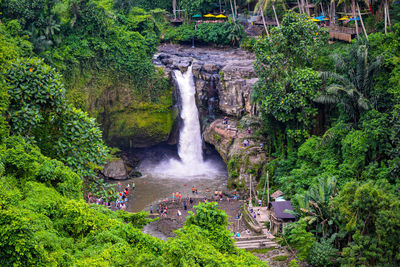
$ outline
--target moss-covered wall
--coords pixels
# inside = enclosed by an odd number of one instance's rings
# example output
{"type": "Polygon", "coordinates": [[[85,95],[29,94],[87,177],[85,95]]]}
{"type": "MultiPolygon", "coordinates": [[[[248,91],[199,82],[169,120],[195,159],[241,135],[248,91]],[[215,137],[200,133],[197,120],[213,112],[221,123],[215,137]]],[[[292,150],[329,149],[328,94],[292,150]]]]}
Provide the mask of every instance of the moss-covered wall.
{"type": "MultiPolygon", "coordinates": [[[[77,71],[65,80],[68,89],[67,93],[68,99],[78,107],[86,111],[98,121],[103,131],[104,138],[109,145],[123,149],[128,149],[134,147],[149,147],[167,141],[178,113],[173,106],[172,95],[173,86],[168,82],[162,81],[163,87],[158,88],[156,93],[140,92],[126,79],[117,76],[119,74],[109,73],[101,73],[91,70],[77,71]]],[[[165,79],[160,76],[158,79],[165,79]]]]}

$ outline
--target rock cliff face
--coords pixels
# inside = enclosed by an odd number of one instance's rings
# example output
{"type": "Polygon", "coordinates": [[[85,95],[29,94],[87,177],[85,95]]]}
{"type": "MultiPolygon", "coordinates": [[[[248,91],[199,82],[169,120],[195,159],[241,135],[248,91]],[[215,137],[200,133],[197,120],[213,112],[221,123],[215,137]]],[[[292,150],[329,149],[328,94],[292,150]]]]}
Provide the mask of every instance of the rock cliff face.
{"type": "Polygon", "coordinates": [[[222,119],[217,119],[210,124],[204,131],[203,135],[205,142],[213,145],[217,150],[227,165],[230,180],[229,181],[231,186],[239,188],[243,187],[250,176],[257,179],[263,175],[264,168],[267,161],[267,157],[263,145],[263,140],[256,137],[247,129],[240,129],[240,127],[237,120],[231,119],[228,120],[228,124],[224,124],[222,119]],[[249,143],[245,147],[244,145],[245,141],[249,143]]]}
{"type": "Polygon", "coordinates": [[[90,113],[90,115],[96,118],[100,125],[103,132],[103,136],[108,145],[126,150],[151,146],[168,141],[175,122],[177,111],[173,108],[172,93],[172,87],[166,88],[159,100],[154,102],[142,99],[128,81],[118,81],[113,77],[113,73],[98,73],[94,72],[86,77],[78,77],[76,81],[68,86],[68,97],[75,105],[90,113]]]}
{"type": "Polygon", "coordinates": [[[260,144],[264,140],[256,139],[247,129],[240,129],[239,122],[244,116],[255,116],[257,112],[257,106],[251,102],[251,90],[257,79],[253,67],[255,55],[239,49],[194,48],[174,45],[159,46],[159,53],[155,55],[154,61],[157,66],[164,69],[166,75],[173,77],[173,70],[178,69],[184,72],[192,63],[195,82],[197,100],[203,131],[203,138],[205,142],[214,146],[217,150],[227,165],[230,177],[230,185],[235,186],[245,186],[244,180],[251,174],[255,177],[262,175],[266,158],[264,150],[260,148],[260,144]],[[221,119],[225,116],[229,117],[228,124],[223,124],[221,119]],[[248,140],[251,145],[244,147],[243,140],[248,140]]]}
{"type": "Polygon", "coordinates": [[[159,66],[163,68],[166,74],[171,76],[171,70],[178,69],[185,71],[192,63],[196,86],[198,106],[202,117],[214,117],[223,114],[239,118],[247,114],[255,114],[256,108],[251,102],[251,89],[257,80],[253,67],[255,56],[252,54],[240,49],[193,48],[184,46],[170,45],[159,46],[159,53],[155,55],[154,62],[159,66]]]}

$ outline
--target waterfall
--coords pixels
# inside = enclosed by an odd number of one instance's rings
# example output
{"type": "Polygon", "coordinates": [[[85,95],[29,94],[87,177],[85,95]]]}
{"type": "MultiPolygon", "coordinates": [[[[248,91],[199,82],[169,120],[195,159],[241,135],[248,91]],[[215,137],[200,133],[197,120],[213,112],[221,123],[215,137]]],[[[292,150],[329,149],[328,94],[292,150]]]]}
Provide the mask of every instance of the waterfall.
{"type": "Polygon", "coordinates": [[[156,165],[146,162],[141,165],[141,171],[161,178],[194,179],[202,178],[213,179],[218,176],[225,175],[225,167],[212,160],[203,160],[202,141],[198,110],[196,105],[195,96],[196,91],[191,65],[186,72],[182,73],[178,70],[174,71],[176,81],[179,88],[181,103],[180,116],[182,120],[183,124],[180,130],[178,149],[179,159],[171,158],[164,161],[156,165]]]}
{"type": "Polygon", "coordinates": [[[181,100],[181,104],[182,106],[180,116],[183,122],[183,126],[180,131],[178,151],[179,156],[182,161],[183,165],[194,165],[203,163],[202,147],[202,143],[198,111],[195,99],[195,88],[193,79],[192,66],[190,66],[186,73],[182,73],[178,70],[175,70],[174,72],[179,89],[181,100]]]}

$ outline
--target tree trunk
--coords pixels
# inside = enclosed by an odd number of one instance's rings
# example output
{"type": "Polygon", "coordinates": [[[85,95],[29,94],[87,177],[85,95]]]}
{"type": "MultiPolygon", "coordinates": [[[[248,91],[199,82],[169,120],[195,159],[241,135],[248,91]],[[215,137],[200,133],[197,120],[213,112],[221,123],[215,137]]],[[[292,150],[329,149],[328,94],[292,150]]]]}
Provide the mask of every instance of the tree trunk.
{"type": "Polygon", "coordinates": [[[236,0],[234,0],[234,4],[235,14],[236,17],[238,15],[237,8],[236,0]]]}
{"type": "Polygon", "coordinates": [[[302,13],[306,13],[305,6],[305,0],[300,0],[302,13]]]}
{"type": "Polygon", "coordinates": [[[386,4],[386,0],[384,2],[384,9],[383,7],[384,11],[384,25],[385,35],[387,35],[387,13],[386,4]]]}
{"type": "Polygon", "coordinates": [[[303,13],[301,8],[300,1],[298,0],[297,1],[299,12],[301,15],[303,13]]]}
{"type": "Polygon", "coordinates": [[[222,14],[222,11],[221,0],[219,0],[220,13],[222,14]]]}
{"type": "Polygon", "coordinates": [[[335,1],[331,1],[331,10],[330,14],[331,14],[330,18],[331,24],[335,24],[336,23],[335,18],[336,8],[335,1]]]}
{"type": "Polygon", "coordinates": [[[279,21],[277,16],[274,4],[274,2],[271,2],[271,3],[275,17],[276,21],[278,27],[280,27],[279,21]]]}
{"type": "Polygon", "coordinates": [[[305,6],[306,4],[305,9],[306,11],[308,16],[310,17],[310,12],[309,7],[308,0],[305,0],[305,6]]]}
{"type": "Polygon", "coordinates": [[[228,0],[230,1],[230,4],[232,12],[232,19],[234,23],[236,22],[234,9],[233,8],[232,0],[228,0]]]}
{"type": "Polygon", "coordinates": [[[355,22],[356,31],[357,39],[359,39],[358,23],[357,20],[356,14],[355,12],[356,6],[355,2],[357,1],[353,0],[352,1],[352,10],[353,18],[355,22]]]}
{"type": "Polygon", "coordinates": [[[174,18],[176,21],[177,16],[176,18],[176,0],[173,0],[173,10],[174,18]]]}
{"type": "Polygon", "coordinates": [[[360,19],[360,20],[362,27],[363,30],[366,38],[368,42],[368,39],[369,41],[368,36],[366,30],[364,26],[363,20],[361,14],[359,4],[357,3],[358,12],[360,19]]]}
{"type": "Polygon", "coordinates": [[[261,14],[263,22],[264,27],[267,34],[269,40],[270,40],[270,36],[266,23],[264,15],[262,8],[261,6],[260,8],[261,14]]]}

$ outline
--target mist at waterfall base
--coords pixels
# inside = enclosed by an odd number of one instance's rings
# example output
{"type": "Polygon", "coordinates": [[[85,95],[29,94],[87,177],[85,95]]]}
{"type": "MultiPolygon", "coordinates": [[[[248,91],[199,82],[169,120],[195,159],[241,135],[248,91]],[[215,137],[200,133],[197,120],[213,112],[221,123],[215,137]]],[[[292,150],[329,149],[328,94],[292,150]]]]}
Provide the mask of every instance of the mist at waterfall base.
{"type": "Polygon", "coordinates": [[[148,161],[142,162],[140,169],[145,173],[155,174],[161,177],[181,179],[196,178],[208,178],[212,179],[226,173],[224,166],[212,159],[204,160],[203,155],[199,117],[195,99],[195,88],[193,79],[192,66],[190,66],[186,72],[182,73],[178,70],[174,71],[175,76],[179,89],[181,101],[181,109],[180,114],[183,124],[180,133],[178,148],[178,152],[179,158],[171,158],[163,161],[155,165],[148,161]]]}

